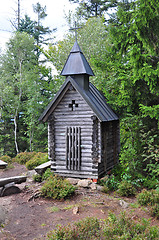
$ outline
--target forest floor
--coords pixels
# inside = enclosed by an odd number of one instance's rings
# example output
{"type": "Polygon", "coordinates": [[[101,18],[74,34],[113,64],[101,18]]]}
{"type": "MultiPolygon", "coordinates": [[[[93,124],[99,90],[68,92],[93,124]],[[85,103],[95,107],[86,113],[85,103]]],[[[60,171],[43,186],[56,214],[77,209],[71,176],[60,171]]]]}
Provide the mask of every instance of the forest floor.
{"type": "MultiPolygon", "coordinates": [[[[96,190],[80,189],[74,196],[67,200],[60,201],[41,198],[42,197],[30,200],[33,195],[40,186],[40,184],[33,182],[32,178],[28,178],[27,182],[20,184],[21,193],[3,197],[0,198],[0,208],[5,210],[5,223],[0,225],[0,240],[34,240],[32,239],[41,240],[45,240],[48,232],[56,228],[57,225],[65,225],[86,217],[97,217],[100,219],[106,219],[110,211],[117,215],[124,211],[126,215],[127,215],[135,221],[140,222],[142,218],[149,219],[151,225],[159,225],[159,220],[155,219],[150,216],[148,208],[139,206],[135,197],[133,198],[119,197],[116,193],[106,194],[96,190]],[[120,204],[122,199],[129,205],[127,206],[120,204]],[[78,213],[74,214],[73,208],[78,207],[78,213]]],[[[27,172],[25,166],[14,163],[14,168],[4,170],[0,169],[0,178],[19,175],[23,174],[27,172]]]]}

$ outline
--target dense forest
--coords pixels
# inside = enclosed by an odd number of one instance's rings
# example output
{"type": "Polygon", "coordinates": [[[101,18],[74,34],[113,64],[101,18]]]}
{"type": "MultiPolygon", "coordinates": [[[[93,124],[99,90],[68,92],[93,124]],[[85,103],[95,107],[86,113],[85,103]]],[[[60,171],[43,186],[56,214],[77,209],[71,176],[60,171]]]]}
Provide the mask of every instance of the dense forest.
{"type": "MultiPolygon", "coordinates": [[[[71,27],[76,20],[78,27],[78,42],[91,66],[95,74],[91,79],[92,83],[101,91],[103,92],[108,102],[120,117],[120,133],[121,141],[120,166],[116,171],[120,172],[123,179],[138,181],[142,181],[143,176],[157,181],[159,174],[159,0],[153,0],[70,0],[70,2],[77,2],[78,6],[74,15],[70,13],[65,19],[71,27]]],[[[0,55],[0,156],[7,155],[12,157],[21,152],[28,151],[36,151],[47,152],[47,126],[39,122],[38,119],[47,105],[56,93],[65,79],[60,73],[75,40],[74,33],[70,32],[60,41],[49,39],[50,29],[43,27],[43,19],[47,17],[46,8],[37,3],[34,10],[38,17],[38,21],[32,21],[30,17],[26,16],[20,20],[14,34],[7,44],[7,50],[0,55]],[[56,71],[52,71],[55,67],[56,71]]]]}

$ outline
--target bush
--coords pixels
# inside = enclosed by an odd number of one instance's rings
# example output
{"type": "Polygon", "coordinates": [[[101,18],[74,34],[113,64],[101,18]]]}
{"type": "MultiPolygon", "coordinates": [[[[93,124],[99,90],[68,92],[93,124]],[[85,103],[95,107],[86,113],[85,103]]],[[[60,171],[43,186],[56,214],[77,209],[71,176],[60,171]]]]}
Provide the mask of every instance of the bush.
{"type": "Polygon", "coordinates": [[[145,206],[150,205],[154,205],[155,203],[159,203],[159,192],[158,192],[155,190],[147,191],[149,190],[143,189],[141,193],[138,194],[137,199],[139,204],[145,206]]]}
{"type": "Polygon", "coordinates": [[[47,153],[43,153],[39,152],[37,153],[35,153],[37,154],[33,156],[30,160],[26,162],[26,165],[27,169],[31,170],[35,168],[35,167],[48,161],[48,157],[47,153]]]}
{"type": "Polygon", "coordinates": [[[102,179],[101,179],[99,183],[103,186],[105,186],[103,187],[107,190],[105,191],[109,190],[112,191],[117,189],[119,184],[119,182],[117,178],[118,177],[113,176],[115,175],[113,173],[110,177],[106,176],[102,179]]]}
{"type": "Polygon", "coordinates": [[[12,160],[10,156],[5,155],[1,157],[0,156],[0,160],[1,160],[9,164],[13,161],[12,160]]]}
{"type": "Polygon", "coordinates": [[[113,239],[111,240],[120,239],[135,239],[133,240],[150,239],[157,240],[159,236],[159,229],[156,227],[150,227],[148,220],[144,219],[142,219],[142,222],[138,223],[135,222],[129,218],[124,215],[126,214],[122,213],[119,217],[116,217],[113,213],[109,213],[108,220],[107,218],[103,227],[103,234],[104,238],[102,239],[113,239]]]}
{"type": "Polygon", "coordinates": [[[157,190],[153,190],[149,191],[145,189],[138,195],[138,198],[137,196],[138,201],[141,205],[148,206],[150,205],[151,206],[150,209],[151,216],[156,217],[159,219],[159,191],[157,190]]]}
{"type": "Polygon", "coordinates": [[[50,168],[47,168],[45,172],[41,175],[39,174],[37,174],[33,176],[33,180],[36,182],[41,182],[47,179],[52,175],[53,177],[54,174],[51,170],[50,168]]]}
{"type": "Polygon", "coordinates": [[[26,164],[26,162],[28,162],[31,158],[35,156],[35,154],[38,154],[35,152],[22,152],[18,154],[17,154],[15,158],[12,159],[13,161],[18,163],[21,164],[26,164]]]}
{"type": "Polygon", "coordinates": [[[158,179],[155,179],[149,178],[148,177],[144,179],[143,186],[148,189],[154,189],[158,187],[159,186],[159,182],[158,179]]]}
{"type": "Polygon", "coordinates": [[[119,185],[118,187],[118,191],[117,192],[122,196],[127,196],[125,197],[134,196],[136,194],[136,190],[134,186],[132,186],[134,185],[126,181],[122,181],[119,185]]]}
{"type": "Polygon", "coordinates": [[[40,182],[38,183],[42,182],[42,176],[39,174],[35,174],[37,175],[33,175],[33,180],[36,182],[40,182]]]}
{"type": "Polygon", "coordinates": [[[84,240],[101,239],[99,229],[100,231],[100,222],[97,218],[89,217],[73,224],[75,225],[68,225],[63,227],[59,226],[58,227],[57,229],[53,231],[48,234],[48,239],[51,240],[84,240]]]}
{"type": "Polygon", "coordinates": [[[45,172],[43,173],[42,177],[42,181],[47,180],[49,177],[54,175],[54,173],[55,172],[51,171],[51,168],[47,168],[45,172]]]}
{"type": "Polygon", "coordinates": [[[121,214],[120,216],[116,217],[114,213],[109,213],[108,219],[104,220],[100,220],[96,218],[93,218],[89,217],[71,225],[70,224],[66,226],[62,227],[63,226],[58,226],[57,229],[56,229],[48,234],[47,237],[48,240],[81,240],[99,240],[103,239],[107,240],[128,239],[140,240],[143,239],[149,239],[158,240],[159,236],[159,229],[156,227],[150,227],[149,222],[143,218],[142,222],[138,223],[135,222],[131,219],[125,216],[125,214],[121,214]]]}
{"type": "Polygon", "coordinates": [[[158,220],[159,218],[159,203],[156,203],[152,206],[151,206],[150,210],[151,216],[156,217],[158,220]]]}
{"type": "Polygon", "coordinates": [[[58,176],[53,176],[51,175],[46,181],[42,187],[40,191],[41,191],[42,196],[55,199],[66,199],[64,198],[68,197],[74,193],[76,188],[73,186],[66,180],[58,176]]]}

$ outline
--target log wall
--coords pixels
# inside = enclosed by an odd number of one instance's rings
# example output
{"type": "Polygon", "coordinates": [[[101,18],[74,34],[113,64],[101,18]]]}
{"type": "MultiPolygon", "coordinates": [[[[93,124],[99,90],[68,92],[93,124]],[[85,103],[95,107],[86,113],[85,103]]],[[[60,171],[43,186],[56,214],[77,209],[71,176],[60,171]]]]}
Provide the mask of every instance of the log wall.
{"type": "Polygon", "coordinates": [[[96,121],[91,117],[94,115],[93,111],[77,91],[71,87],[66,93],[55,109],[52,115],[53,120],[52,123],[55,127],[49,127],[50,134],[55,136],[53,137],[49,137],[50,144],[49,150],[51,154],[52,164],[53,162],[52,169],[56,166],[56,171],[59,175],[75,177],[86,178],[98,178],[98,162],[99,158],[98,125],[98,120],[95,116],[96,121]],[[73,147],[71,151],[75,151],[72,153],[70,153],[68,147],[70,142],[72,142],[72,135],[70,128],[73,129],[78,128],[80,132],[80,161],[80,166],[78,165],[73,167],[73,164],[71,158],[71,154],[73,154],[76,160],[75,154],[76,148],[79,152],[79,148],[73,147]],[[95,149],[92,145],[92,141],[95,136],[98,139],[94,139],[95,149]],[[53,151],[50,150],[51,144],[55,150],[53,151]],[[66,130],[68,135],[66,141],[66,130]],[[66,142],[69,144],[66,147],[66,142]],[[52,142],[54,138],[54,145],[52,142]],[[96,155],[96,161],[95,159],[96,155]]]}
{"type": "Polygon", "coordinates": [[[118,162],[119,155],[120,149],[120,144],[119,121],[113,121],[109,122],[105,122],[101,123],[101,133],[102,131],[101,140],[101,163],[99,164],[98,171],[99,176],[103,175],[106,172],[114,167],[118,162]]]}
{"type": "Polygon", "coordinates": [[[100,122],[90,107],[77,91],[70,85],[65,94],[58,103],[53,112],[49,117],[48,126],[48,147],[49,159],[52,163],[50,168],[58,174],[63,176],[83,178],[98,178],[101,176],[114,166],[118,161],[118,157],[120,149],[119,128],[119,121],[105,122],[100,122]]]}

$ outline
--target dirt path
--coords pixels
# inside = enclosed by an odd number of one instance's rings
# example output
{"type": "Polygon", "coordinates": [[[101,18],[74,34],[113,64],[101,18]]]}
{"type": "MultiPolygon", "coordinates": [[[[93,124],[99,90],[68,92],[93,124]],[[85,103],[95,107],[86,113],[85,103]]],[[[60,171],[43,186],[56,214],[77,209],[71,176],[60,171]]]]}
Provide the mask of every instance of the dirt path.
{"type": "MultiPolygon", "coordinates": [[[[110,211],[116,214],[120,214],[121,211],[125,211],[130,217],[136,221],[140,221],[141,218],[146,218],[151,219],[151,225],[159,225],[159,221],[154,218],[151,218],[147,209],[144,209],[140,207],[136,207],[136,198],[123,198],[121,199],[129,203],[129,207],[125,209],[120,206],[120,202],[121,198],[115,197],[112,193],[112,195],[105,194],[100,192],[83,189],[79,191],[71,199],[63,201],[50,200],[39,198],[29,201],[34,191],[39,188],[39,184],[35,183],[29,177],[26,183],[21,184],[22,192],[14,195],[0,198],[0,206],[6,210],[6,219],[5,223],[0,228],[0,240],[21,240],[46,239],[47,233],[48,232],[56,228],[57,224],[61,224],[62,225],[70,223],[89,216],[94,216],[102,219],[106,218],[110,211]],[[75,206],[79,206],[79,211],[77,214],[73,214],[73,210],[75,206]]],[[[15,164],[15,168],[4,171],[0,170],[0,177],[12,176],[19,175],[26,172],[26,168],[18,164],[15,164]]]]}

